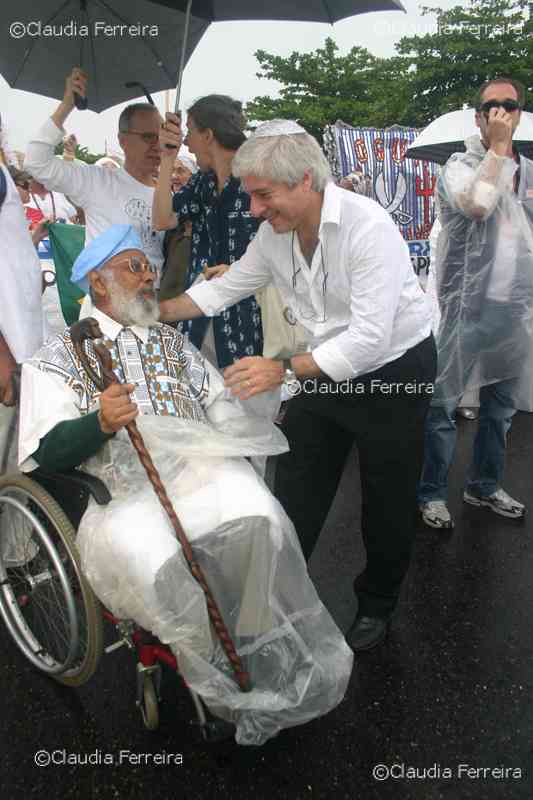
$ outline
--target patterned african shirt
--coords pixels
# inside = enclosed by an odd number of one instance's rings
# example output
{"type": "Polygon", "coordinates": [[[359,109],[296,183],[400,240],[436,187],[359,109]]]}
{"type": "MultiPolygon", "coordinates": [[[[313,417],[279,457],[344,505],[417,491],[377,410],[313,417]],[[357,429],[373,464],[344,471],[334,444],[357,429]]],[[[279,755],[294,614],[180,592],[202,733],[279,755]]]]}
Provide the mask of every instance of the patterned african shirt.
{"type": "MultiPolygon", "coordinates": [[[[198,172],[190,180],[173,198],[173,209],[177,214],[179,223],[189,219],[192,223],[191,261],[185,287],[190,287],[206,266],[212,267],[218,264],[231,264],[241,258],[258,229],[259,221],[250,214],[250,197],[243,189],[240,180],[230,175],[219,195],[216,177],[213,172],[206,173],[198,172]]],[[[219,366],[224,367],[245,356],[262,355],[263,347],[263,336],[260,310],[254,297],[250,297],[222,311],[213,321],[214,338],[219,366]]],[[[209,322],[206,317],[181,323],[180,330],[187,334],[196,347],[201,347],[209,322]]]]}
{"type": "MultiPolygon", "coordinates": [[[[147,329],[143,339],[131,328],[122,328],[115,338],[104,335],[103,342],[111,354],[114,372],[120,383],[136,383],[136,389],[130,396],[138,406],[140,415],[170,415],[201,423],[207,420],[203,406],[209,392],[209,374],[199,353],[189,345],[185,337],[167,325],[156,325],[147,329]]],[[[72,343],[70,330],[66,329],[63,334],[54,337],[28,362],[44,372],[60,378],[77,394],[80,413],[87,413],[92,410],[100,392],[83,367],[72,343]]],[[[101,368],[91,341],[87,339],[83,346],[90,365],[97,375],[101,376],[101,368]]]]}

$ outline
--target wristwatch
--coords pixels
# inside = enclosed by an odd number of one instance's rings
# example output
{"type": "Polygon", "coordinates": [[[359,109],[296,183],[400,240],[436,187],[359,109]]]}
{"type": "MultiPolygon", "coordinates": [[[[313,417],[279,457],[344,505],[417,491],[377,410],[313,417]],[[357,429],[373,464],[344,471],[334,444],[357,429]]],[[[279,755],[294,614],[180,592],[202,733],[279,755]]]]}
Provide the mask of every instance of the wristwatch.
{"type": "Polygon", "coordinates": [[[283,365],[284,373],[282,383],[282,387],[284,385],[291,396],[295,396],[301,392],[301,385],[291,364],[291,359],[289,358],[283,360],[283,365]]]}
{"type": "Polygon", "coordinates": [[[284,372],[283,383],[286,384],[293,381],[297,380],[296,374],[292,367],[290,358],[284,358],[283,361],[283,368],[284,372]]]}

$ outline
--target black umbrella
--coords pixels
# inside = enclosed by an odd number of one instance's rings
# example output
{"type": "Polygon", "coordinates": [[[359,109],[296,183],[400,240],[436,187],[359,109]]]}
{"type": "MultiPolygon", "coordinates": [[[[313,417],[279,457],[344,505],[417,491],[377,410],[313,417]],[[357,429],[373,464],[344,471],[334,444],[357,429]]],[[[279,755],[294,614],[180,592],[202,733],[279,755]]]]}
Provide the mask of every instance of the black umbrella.
{"type": "MultiPolygon", "coordinates": [[[[155,4],[165,6],[185,12],[187,20],[191,15],[209,22],[239,20],[270,20],[323,22],[332,24],[341,19],[355,15],[375,11],[395,10],[406,11],[400,0],[265,0],[265,2],[253,2],[249,0],[149,0],[155,4]]],[[[183,71],[185,63],[181,63],[176,92],[175,112],[178,112],[183,71]]],[[[184,33],[184,44],[187,40],[187,22],[184,33]]],[[[184,46],[181,52],[185,52],[184,46]]]]}
{"type": "Polygon", "coordinates": [[[2,0],[2,26],[0,30],[0,72],[11,87],[55,98],[63,97],[66,76],[74,66],[82,66],[90,76],[90,108],[98,112],[118,103],[130,100],[139,95],[139,81],[148,93],[176,87],[176,77],[192,53],[209,24],[206,20],[184,14],[180,9],[155,4],[146,0],[28,0],[2,0]],[[186,45],[182,54],[179,44],[182,40],[186,45]]]}

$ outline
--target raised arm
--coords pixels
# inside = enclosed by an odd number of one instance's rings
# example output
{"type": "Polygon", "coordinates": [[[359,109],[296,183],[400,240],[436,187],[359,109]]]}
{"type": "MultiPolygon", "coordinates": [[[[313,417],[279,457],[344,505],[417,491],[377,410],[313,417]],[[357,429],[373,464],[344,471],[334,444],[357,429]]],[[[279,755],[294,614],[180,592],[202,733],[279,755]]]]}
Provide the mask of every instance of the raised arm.
{"type": "Polygon", "coordinates": [[[55,146],[62,141],[65,134],[62,126],[75,106],[74,99],[74,92],[85,96],[87,78],[79,68],[74,68],[66,80],[64,97],[51,118],[41,127],[36,136],[28,145],[24,168],[36,179],[41,182],[51,191],[58,191],[69,196],[76,205],[85,206],[92,181],[93,169],[84,165],[62,159],[54,155],[55,146]]]}
{"type": "Polygon", "coordinates": [[[178,115],[167,113],[165,122],[162,127],[160,134],[161,160],[158,182],[154,194],[152,214],[152,225],[157,230],[176,229],[178,222],[178,214],[173,210],[171,184],[173,167],[183,139],[178,115]]]}
{"type": "Polygon", "coordinates": [[[518,166],[510,155],[513,131],[510,115],[502,109],[491,109],[487,125],[488,148],[485,156],[477,168],[472,167],[460,156],[452,157],[444,169],[439,184],[439,190],[450,205],[468,218],[481,221],[485,220],[493,213],[502,194],[512,186],[513,177],[518,166]]]}

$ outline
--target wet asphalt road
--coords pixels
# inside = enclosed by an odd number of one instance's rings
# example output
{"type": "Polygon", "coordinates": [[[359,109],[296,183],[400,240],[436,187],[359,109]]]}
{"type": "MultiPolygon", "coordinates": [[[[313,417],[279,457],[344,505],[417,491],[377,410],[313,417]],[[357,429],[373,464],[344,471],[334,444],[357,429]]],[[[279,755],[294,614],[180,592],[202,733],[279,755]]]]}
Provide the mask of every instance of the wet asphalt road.
{"type": "MultiPolygon", "coordinates": [[[[161,730],[153,734],[145,731],[134,703],[135,669],[124,649],[104,657],[92,682],[78,690],[62,688],[33,671],[0,627],[0,796],[6,800],[81,798],[239,800],[327,798],[333,800],[502,800],[529,800],[533,795],[533,612],[533,511],[526,524],[517,524],[461,504],[460,489],[476,423],[460,421],[459,453],[451,478],[450,505],[458,524],[451,536],[420,527],[412,565],[387,643],[358,659],[346,698],[334,712],[305,726],[287,731],[260,749],[241,748],[231,743],[207,747],[187,722],[193,715],[189,700],[169,672],[164,675],[161,730]],[[34,767],[36,751],[55,751],[55,760],[72,753],[100,764],[34,767]],[[393,767],[394,776],[380,782],[372,774],[375,766],[393,767]],[[168,765],[139,763],[140,754],[159,755],[168,765]]],[[[349,466],[310,567],[321,596],[342,630],[348,628],[356,609],[350,583],[365,559],[358,531],[358,475],[355,457],[349,466]]],[[[505,487],[511,494],[533,505],[533,414],[518,414],[512,427],[505,487]]]]}

